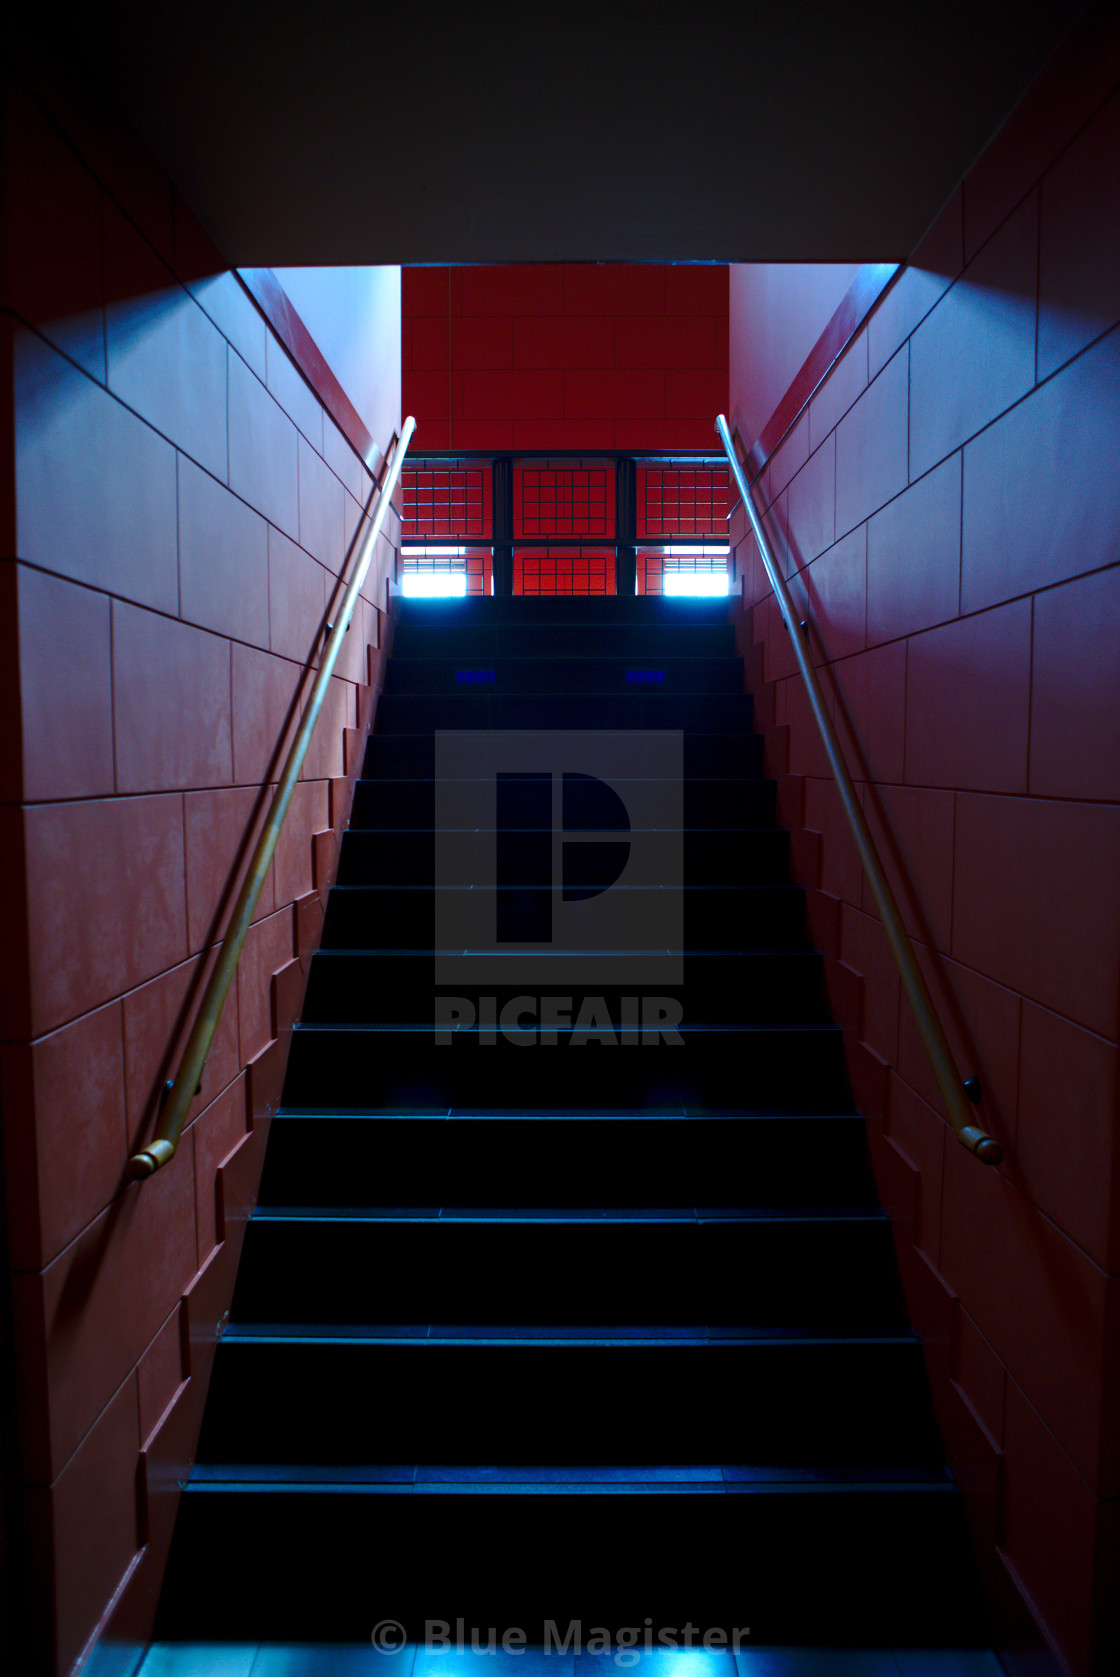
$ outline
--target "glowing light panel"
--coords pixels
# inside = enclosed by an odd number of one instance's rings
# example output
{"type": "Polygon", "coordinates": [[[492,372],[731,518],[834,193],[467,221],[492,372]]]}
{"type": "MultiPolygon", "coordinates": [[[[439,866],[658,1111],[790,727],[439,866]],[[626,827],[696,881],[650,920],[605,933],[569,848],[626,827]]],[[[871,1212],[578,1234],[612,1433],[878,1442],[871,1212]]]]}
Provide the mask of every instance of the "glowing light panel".
{"type": "Polygon", "coordinates": [[[713,572],[672,571],[666,570],[662,578],[662,592],[665,597],[714,597],[727,596],[729,589],[729,579],[726,571],[713,572]]]}
{"type": "Polygon", "coordinates": [[[401,592],[405,597],[427,598],[466,597],[466,574],[462,571],[449,571],[431,570],[420,572],[405,571],[401,578],[401,592]]]}

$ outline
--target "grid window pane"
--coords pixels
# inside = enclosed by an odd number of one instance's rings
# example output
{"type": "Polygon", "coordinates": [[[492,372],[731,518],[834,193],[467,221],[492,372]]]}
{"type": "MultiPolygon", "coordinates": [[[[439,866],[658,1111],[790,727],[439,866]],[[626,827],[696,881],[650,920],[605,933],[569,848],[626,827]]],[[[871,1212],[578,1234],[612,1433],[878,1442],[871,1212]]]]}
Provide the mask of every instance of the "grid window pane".
{"type": "Polygon", "coordinates": [[[406,468],[401,473],[402,533],[406,536],[453,536],[483,538],[490,536],[490,468],[439,469],[424,467],[406,468]]]}
{"type": "Polygon", "coordinates": [[[640,466],[638,490],[638,539],[667,535],[712,535],[725,538],[730,503],[728,470],[721,468],[657,468],[640,466]]]}

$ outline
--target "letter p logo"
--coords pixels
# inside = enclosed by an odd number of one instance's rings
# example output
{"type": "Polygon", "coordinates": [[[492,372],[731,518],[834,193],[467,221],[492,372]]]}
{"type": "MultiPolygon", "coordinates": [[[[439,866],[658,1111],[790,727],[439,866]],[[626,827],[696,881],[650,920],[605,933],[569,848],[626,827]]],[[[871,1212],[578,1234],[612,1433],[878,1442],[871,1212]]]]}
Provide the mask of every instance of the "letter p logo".
{"type": "Polygon", "coordinates": [[[435,872],[436,983],[469,989],[481,985],[544,987],[622,983],[655,987],[681,982],[683,930],[683,737],[679,732],[441,731],[436,733],[435,872]]]}
{"type": "Polygon", "coordinates": [[[630,833],[630,818],[624,801],[610,785],[586,773],[563,771],[559,777],[548,769],[538,774],[500,770],[496,777],[495,837],[496,935],[497,943],[553,942],[553,895],[556,882],[556,825],[558,792],[561,840],[559,850],[560,902],[586,901],[615,885],[625,868],[630,854],[630,839],[608,838],[607,833],[630,833]]]}

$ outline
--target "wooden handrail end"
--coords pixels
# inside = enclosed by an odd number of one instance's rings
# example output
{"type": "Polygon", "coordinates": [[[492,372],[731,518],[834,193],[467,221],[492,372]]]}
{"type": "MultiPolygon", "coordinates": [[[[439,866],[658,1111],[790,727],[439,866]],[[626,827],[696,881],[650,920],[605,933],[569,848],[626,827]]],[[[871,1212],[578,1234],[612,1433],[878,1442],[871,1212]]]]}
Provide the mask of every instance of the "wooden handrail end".
{"type": "Polygon", "coordinates": [[[152,1175],[175,1155],[176,1145],[169,1140],[157,1139],[129,1158],[126,1168],[126,1177],[132,1181],[144,1180],[152,1175]]]}
{"type": "Polygon", "coordinates": [[[977,1126],[970,1125],[962,1128],[958,1133],[958,1140],[982,1162],[991,1166],[997,1166],[1003,1159],[1003,1150],[1000,1144],[986,1132],[977,1126]]]}

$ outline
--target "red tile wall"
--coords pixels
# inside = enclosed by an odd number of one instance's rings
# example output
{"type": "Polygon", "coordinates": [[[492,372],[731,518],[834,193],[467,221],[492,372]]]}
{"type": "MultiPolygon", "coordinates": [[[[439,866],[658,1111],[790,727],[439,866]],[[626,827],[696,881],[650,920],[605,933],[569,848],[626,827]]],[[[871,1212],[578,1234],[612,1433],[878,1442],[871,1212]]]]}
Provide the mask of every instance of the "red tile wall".
{"type": "Polygon", "coordinates": [[[727,404],[729,294],[727,266],[558,264],[461,268],[404,268],[402,275],[402,407],[417,418],[416,448],[497,450],[526,449],[713,450],[715,419],[727,404]]]}
{"type": "MultiPolygon", "coordinates": [[[[885,1205],[899,1212],[897,1243],[915,1325],[936,1325],[928,1355],[951,1461],[968,1495],[980,1559],[1011,1648],[1025,1621],[1077,1677],[1116,1668],[1120,1409],[1116,1387],[1120,1355],[1120,625],[1120,28],[1096,7],[970,175],[760,475],[756,492],[810,639],[863,802],[962,1073],[981,1078],[979,1118],[1006,1149],[1002,1166],[987,1170],[954,1142],[837,802],[778,614],[740,507],[733,520],[743,643],[838,1016],[846,1029],[852,1080],[866,1114],[885,1205]]],[[[731,406],[750,409],[751,341],[767,321],[735,319],[731,406]]]]}
{"type": "Polygon", "coordinates": [[[3,105],[3,373],[10,426],[0,437],[0,594],[5,723],[15,721],[0,757],[0,900],[4,929],[0,1073],[20,1415],[0,1418],[16,1431],[21,1524],[7,1539],[24,1557],[35,1609],[25,1612],[30,1668],[70,1672],[115,1599],[113,1626],[142,1651],[164,1563],[176,1493],[198,1426],[215,1329],[230,1299],[241,1222],[253,1194],[290,1028],[336,847],[322,842],[344,818],[344,732],[368,727],[399,528],[391,514],[345,647],[177,1157],[145,1185],[125,1185],[125,1160],[154,1131],[160,1087],[173,1071],[275,778],[278,745],[299,718],[371,476],[237,279],[223,263],[174,191],[125,130],[81,131],[101,163],[89,167],[72,144],[65,109],[6,76],[3,105]]]}

